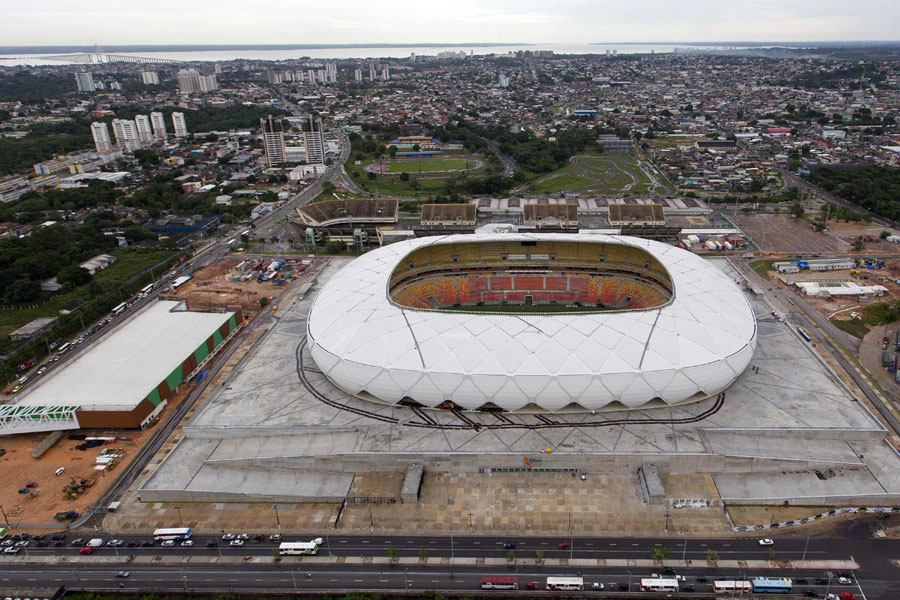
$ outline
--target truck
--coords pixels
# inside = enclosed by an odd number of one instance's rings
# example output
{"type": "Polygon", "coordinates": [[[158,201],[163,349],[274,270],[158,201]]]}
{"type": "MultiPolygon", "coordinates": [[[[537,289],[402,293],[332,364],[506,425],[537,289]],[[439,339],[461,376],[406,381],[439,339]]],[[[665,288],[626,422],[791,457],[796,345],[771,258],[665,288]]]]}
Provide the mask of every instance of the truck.
{"type": "Polygon", "coordinates": [[[101,538],[93,538],[88,541],[85,545],[87,547],[95,548],[102,547],[103,545],[103,539],[101,538]]]}

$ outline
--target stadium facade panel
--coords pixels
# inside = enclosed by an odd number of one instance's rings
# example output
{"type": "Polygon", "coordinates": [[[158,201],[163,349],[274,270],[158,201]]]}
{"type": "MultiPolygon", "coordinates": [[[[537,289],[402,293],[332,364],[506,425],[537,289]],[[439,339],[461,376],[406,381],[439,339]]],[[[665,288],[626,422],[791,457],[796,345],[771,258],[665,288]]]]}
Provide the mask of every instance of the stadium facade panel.
{"type": "Polygon", "coordinates": [[[353,261],[324,285],[312,306],[306,327],[312,358],[332,383],[358,397],[389,403],[412,401],[432,408],[447,404],[471,410],[495,406],[505,410],[535,409],[556,411],[574,406],[588,410],[679,404],[714,396],[729,386],[749,364],[758,338],[754,314],[739,285],[704,260],[684,250],[651,240],[601,235],[493,234],[419,238],[379,248],[353,261]],[[501,312],[485,312],[484,291],[470,310],[458,295],[446,303],[450,278],[459,276],[473,256],[484,257],[484,268],[511,276],[494,278],[502,288],[528,270],[528,286],[548,285],[571,272],[601,278],[617,273],[645,277],[672,287],[668,299],[649,308],[630,309],[635,299],[618,291],[596,299],[594,307],[554,305],[555,312],[501,312]],[[419,307],[391,298],[397,285],[413,271],[416,277],[436,277],[434,294],[426,294],[419,307]],[[498,245],[520,249],[497,256],[498,245]]]}

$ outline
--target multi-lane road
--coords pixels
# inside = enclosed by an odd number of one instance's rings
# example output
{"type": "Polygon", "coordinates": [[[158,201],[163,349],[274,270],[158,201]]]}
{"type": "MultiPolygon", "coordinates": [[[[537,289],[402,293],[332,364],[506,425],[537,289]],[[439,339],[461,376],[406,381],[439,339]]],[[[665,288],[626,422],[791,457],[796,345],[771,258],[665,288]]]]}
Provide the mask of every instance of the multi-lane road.
{"type": "MultiPolygon", "coordinates": [[[[891,598],[900,580],[900,573],[890,560],[900,555],[900,540],[870,538],[872,518],[868,524],[849,524],[834,537],[778,537],[774,547],[778,559],[817,561],[802,569],[780,570],[747,566],[747,562],[767,559],[767,551],[755,538],[715,539],[539,537],[411,536],[324,535],[319,558],[301,561],[291,557],[275,562],[273,554],[277,543],[247,541],[243,547],[232,547],[219,536],[196,535],[192,547],[129,547],[127,543],[150,541],[150,536],[122,536],[125,545],[117,548],[104,547],[76,562],[70,560],[80,552],[71,534],[63,547],[37,547],[33,542],[16,557],[0,556],[0,589],[20,589],[36,583],[38,577],[47,584],[97,589],[125,587],[146,590],[265,590],[362,589],[369,590],[434,589],[444,590],[477,589],[482,575],[516,574],[523,582],[542,581],[547,575],[583,575],[588,586],[595,581],[615,590],[622,586],[633,592],[640,578],[662,571],[648,563],[653,549],[668,548],[672,560],[681,562],[677,570],[698,593],[709,592],[712,580],[766,575],[792,577],[798,589],[864,592],[866,599],[891,598]],[[828,561],[848,561],[853,559],[861,564],[856,583],[841,586],[834,577],[825,582],[828,561]],[[713,569],[706,561],[709,550],[715,550],[724,566],[713,569]],[[390,548],[394,548],[401,564],[391,565],[386,562],[390,548]],[[116,571],[129,570],[128,578],[115,578],[116,571]],[[534,565],[539,551],[546,564],[534,565]],[[432,560],[425,562],[410,560],[423,555],[432,560]],[[50,555],[57,557],[52,563],[45,562],[50,555]],[[485,564],[476,559],[495,559],[485,564]],[[366,557],[381,558],[373,562],[366,557]]],[[[306,541],[316,534],[284,536],[287,541],[306,541]]]]}

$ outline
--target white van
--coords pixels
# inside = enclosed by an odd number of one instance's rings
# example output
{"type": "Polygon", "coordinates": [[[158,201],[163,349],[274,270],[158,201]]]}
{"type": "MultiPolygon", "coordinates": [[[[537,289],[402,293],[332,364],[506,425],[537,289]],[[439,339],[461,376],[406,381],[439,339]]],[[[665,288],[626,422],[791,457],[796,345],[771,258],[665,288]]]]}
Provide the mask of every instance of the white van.
{"type": "Polygon", "coordinates": [[[55,476],[60,476],[65,470],[65,468],[63,467],[59,467],[54,473],[55,476]]]}
{"type": "Polygon", "coordinates": [[[102,547],[103,545],[103,539],[99,538],[96,538],[89,540],[86,545],[86,547],[96,548],[98,547],[102,547]]]}

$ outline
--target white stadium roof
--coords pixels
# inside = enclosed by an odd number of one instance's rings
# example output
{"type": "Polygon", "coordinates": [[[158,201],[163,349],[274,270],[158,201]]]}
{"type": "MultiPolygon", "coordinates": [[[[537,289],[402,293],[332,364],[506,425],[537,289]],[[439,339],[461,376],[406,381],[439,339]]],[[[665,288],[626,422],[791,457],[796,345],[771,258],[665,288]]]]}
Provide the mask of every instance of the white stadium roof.
{"type": "Polygon", "coordinates": [[[490,402],[506,410],[517,410],[532,404],[546,410],[558,410],[574,403],[586,409],[598,409],[616,402],[631,408],[659,399],[670,404],[708,397],[728,387],[748,365],[756,345],[757,327],[751,306],[738,285],[712,265],[689,252],[662,243],[635,238],[592,234],[480,234],[420,238],[383,247],[358,257],[323,286],[312,307],[307,326],[311,355],[328,378],[345,391],[395,404],[407,397],[427,406],[437,406],[447,400],[471,410],[490,402]],[[434,244],[539,241],[621,244],[642,248],[656,257],[669,274],[674,286],[674,299],[660,308],[635,311],[562,314],[490,314],[408,309],[395,305],[387,296],[389,277],[404,256],[417,249],[434,244]]]}

